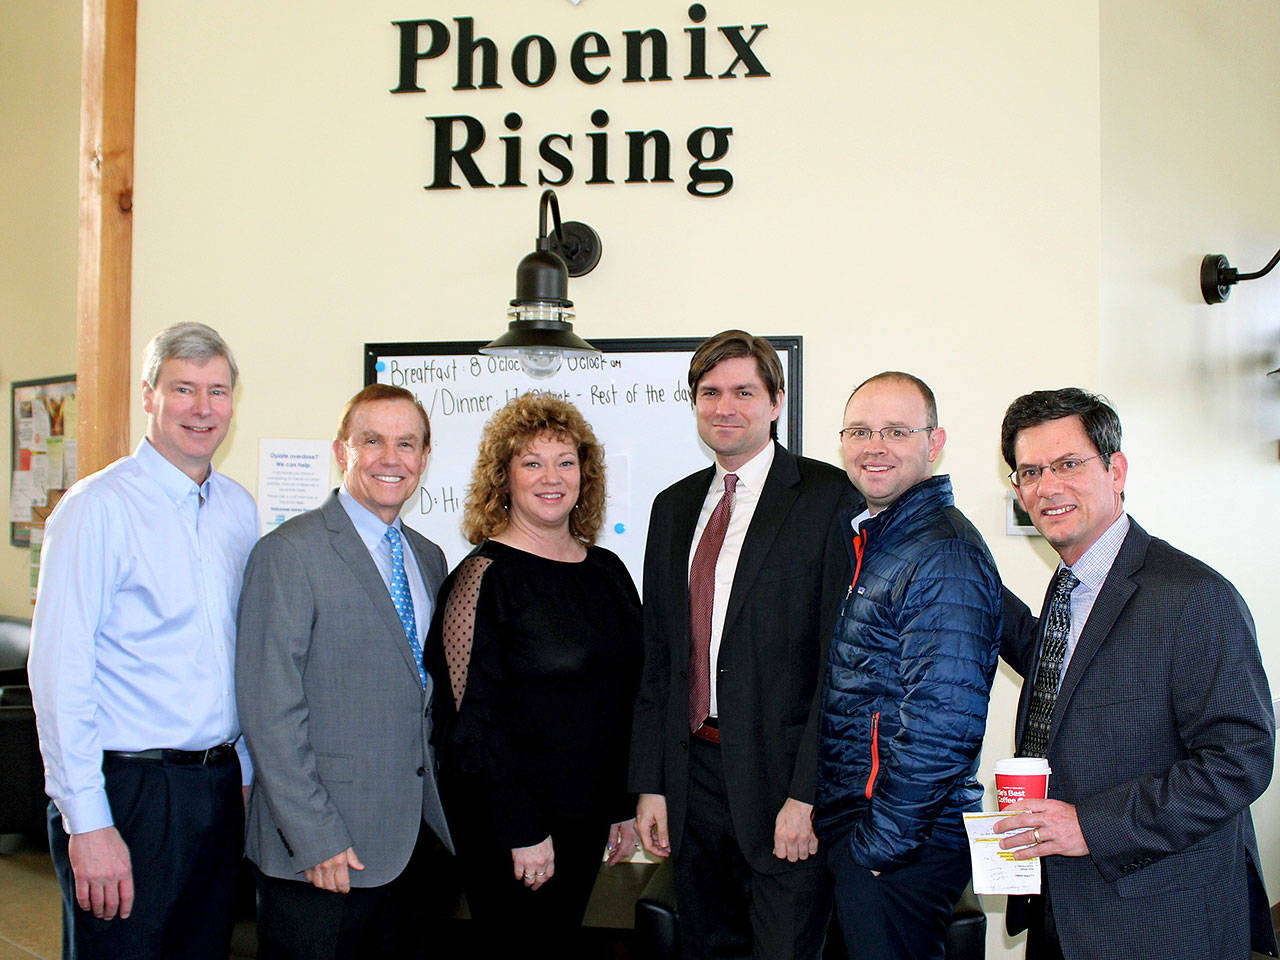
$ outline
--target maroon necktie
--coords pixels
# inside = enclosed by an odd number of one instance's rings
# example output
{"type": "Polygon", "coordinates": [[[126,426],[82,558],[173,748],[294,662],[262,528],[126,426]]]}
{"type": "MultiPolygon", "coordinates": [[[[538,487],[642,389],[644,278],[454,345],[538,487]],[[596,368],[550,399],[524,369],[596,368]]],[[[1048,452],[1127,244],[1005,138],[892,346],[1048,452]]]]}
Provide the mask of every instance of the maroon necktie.
{"type": "Polygon", "coordinates": [[[738,475],[730,473],[724,476],[725,492],[709,518],[695,552],[690,571],[689,589],[690,611],[690,660],[689,677],[690,691],[689,715],[691,731],[696,731],[709,716],[710,702],[710,647],[712,612],[715,583],[715,570],[729,522],[738,475]]]}

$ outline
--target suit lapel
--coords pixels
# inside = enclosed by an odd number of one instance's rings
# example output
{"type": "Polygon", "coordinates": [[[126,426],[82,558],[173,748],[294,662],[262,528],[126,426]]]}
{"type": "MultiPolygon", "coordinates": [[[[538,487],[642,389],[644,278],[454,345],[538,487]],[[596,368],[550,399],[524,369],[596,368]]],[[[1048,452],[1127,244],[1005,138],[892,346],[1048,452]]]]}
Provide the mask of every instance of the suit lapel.
{"type": "Polygon", "coordinates": [[[335,493],[323,505],[322,510],[333,548],[349,569],[355,582],[366,592],[383,625],[413,676],[415,683],[419,683],[418,672],[404,629],[389,592],[366,546],[360,537],[335,493]]]}
{"type": "Polygon", "coordinates": [[[750,595],[760,569],[769,554],[789,512],[798,495],[799,471],[793,456],[780,446],[775,446],[775,455],[743,542],[735,572],[723,629],[721,643],[732,635],[732,625],[750,595]]]}
{"type": "Polygon", "coordinates": [[[1050,745],[1072,694],[1093,657],[1109,637],[1121,612],[1138,587],[1131,577],[1143,566],[1150,537],[1130,518],[1130,528],[1080,634],[1056,698],[1049,736],[1050,745]]]}

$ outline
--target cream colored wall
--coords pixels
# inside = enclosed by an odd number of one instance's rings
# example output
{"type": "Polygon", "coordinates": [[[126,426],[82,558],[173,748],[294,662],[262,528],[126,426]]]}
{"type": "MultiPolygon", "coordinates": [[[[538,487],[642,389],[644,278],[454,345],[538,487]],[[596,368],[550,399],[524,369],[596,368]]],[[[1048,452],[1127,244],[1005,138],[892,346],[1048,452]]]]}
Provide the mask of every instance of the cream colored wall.
{"type": "MultiPolygon", "coordinates": [[[[1280,697],[1280,594],[1276,589],[1280,488],[1280,378],[1265,375],[1280,364],[1280,273],[1235,286],[1226,304],[1205,305],[1198,287],[1199,262],[1205,253],[1223,253],[1244,273],[1259,270],[1280,247],[1280,195],[1276,191],[1275,159],[1280,147],[1280,59],[1280,7],[1266,0],[1205,4],[1189,0],[1107,0],[1102,6],[1102,386],[1115,402],[1124,422],[1129,463],[1127,508],[1147,529],[1205,560],[1233,581],[1252,610],[1274,697],[1280,697]]],[[[1273,786],[1253,810],[1273,902],[1280,893],[1280,787],[1273,786]]]]}
{"type": "MultiPolygon", "coordinates": [[[[1242,285],[1222,307],[1200,305],[1194,283],[1200,254],[1223,251],[1241,268],[1258,267],[1275,249],[1276,200],[1265,176],[1280,139],[1274,99],[1277,12],[1266,0],[1231,4],[1248,31],[1218,26],[1201,4],[1135,0],[1066,6],[991,2],[961,14],[942,2],[868,9],[822,0],[786,9],[764,3],[709,3],[707,25],[769,22],[756,47],[773,78],[621,85],[619,55],[606,82],[585,88],[567,72],[567,44],[583,30],[599,30],[620,51],[620,30],[662,26],[680,51],[686,4],[510,4],[481,0],[449,7],[322,1],[299,14],[277,5],[210,5],[178,0],[140,10],[135,218],[134,356],[155,330],[177,319],[204,319],[228,336],[244,371],[236,424],[219,466],[254,489],[259,437],[330,435],[340,403],[361,384],[360,349],[364,341],[486,338],[501,330],[515,263],[532,246],[538,188],[429,192],[429,115],[468,113],[484,120],[494,150],[508,109],[523,114],[526,147],[550,130],[574,133],[575,181],[557,190],[566,218],[589,221],[605,241],[602,265],[571,286],[584,336],[703,335],[730,325],[805,337],[805,452],[835,461],[834,430],[849,387],[875,370],[901,366],[932,382],[951,436],[942,467],[954,476],[959,502],[987,537],[1008,582],[1028,600],[1040,596],[1051,563],[1041,542],[1003,536],[1003,484],[995,433],[1006,402],[1024,389],[1075,382],[1108,390],[1125,416],[1132,510],[1150,528],[1208,559],[1234,579],[1254,609],[1267,663],[1276,662],[1277,601],[1265,590],[1276,485],[1277,389],[1261,375],[1275,360],[1277,279],[1242,285]],[[423,68],[431,93],[397,96],[393,18],[470,16],[504,51],[529,32],[552,38],[562,59],[556,78],[536,91],[511,84],[496,92],[453,93],[444,63],[423,68]],[[683,190],[683,136],[700,124],[733,125],[731,194],[696,200],[683,190]],[[673,185],[623,185],[623,130],[658,127],[673,136],[673,185]],[[583,184],[589,112],[608,109],[615,186],[583,184]],[[1223,511],[1223,487],[1247,493],[1252,509],[1223,511]],[[1211,470],[1202,451],[1209,434],[1236,439],[1213,447],[1211,470]]],[[[21,301],[2,318],[39,312],[24,289],[67,291],[40,316],[74,314],[74,204],[51,188],[43,213],[21,220],[23,232],[67,218],[59,253],[5,269],[0,296],[21,301]]],[[[1003,667],[993,697],[983,774],[1009,750],[1016,685],[1003,667]]],[[[1258,816],[1267,866],[1274,876],[1279,832],[1258,816]]],[[[55,150],[74,185],[74,120],[55,150]]],[[[1013,955],[992,909],[989,956],[1013,955]]],[[[0,84],[49,73],[33,52],[30,68],[0,77],[0,84]]],[[[22,376],[61,372],[74,356],[69,352],[22,376]]],[[[4,115],[5,130],[54,126],[4,115]]]]}
{"type": "MultiPolygon", "coordinates": [[[[4,345],[0,353],[0,397],[7,412],[12,381],[74,373],[76,358],[77,172],[80,54],[80,4],[71,0],[49,0],[38,5],[0,4],[0,185],[0,236],[4,237],[0,263],[0,327],[4,345]]],[[[0,549],[0,614],[30,617],[28,550],[8,545],[11,411],[2,416],[5,434],[0,440],[0,516],[4,523],[0,549]]]]}
{"type": "Polygon", "coordinates": [[[1043,324],[1089,314],[1092,328],[1061,354],[1069,376],[1096,375],[1098,184],[1096,21],[1010,2],[959,18],[943,3],[906,12],[851,13],[844,4],[710,6],[709,23],[770,22],[757,48],[774,75],[771,79],[623,85],[611,77],[595,88],[574,81],[563,62],[569,39],[585,29],[600,29],[618,48],[621,29],[659,24],[678,43],[686,5],[559,3],[521,6],[479,0],[446,11],[472,15],[505,52],[523,34],[540,31],[558,43],[562,69],[544,88],[455,93],[449,70],[430,67],[431,93],[395,96],[395,16],[446,12],[395,4],[313,3],[304,19],[279,7],[244,10],[182,2],[147,6],[140,12],[134,316],[135,346],[177,317],[206,320],[228,334],[245,373],[238,426],[222,464],[253,486],[257,437],[276,434],[329,435],[339,403],[361,383],[360,345],[367,340],[483,338],[502,330],[516,262],[532,246],[538,188],[428,192],[428,114],[469,113],[483,117],[494,139],[507,109],[523,113],[527,140],[551,129],[572,132],[580,145],[592,108],[608,108],[617,152],[622,130],[660,125],[672,133],[678,172],[684,134],[702,123],[732,123],[734,190],[719,200],[694,199],[676,184],[585,186],[580,175],[558,192],[566,218],[588,220],[604,237],[604,260],[594,273],[572,284],[581,333],[599,336],[703,334],[731,325],[806,337],[806,451],[830,459],[843,396],[857,379],[890,365],[918,370],[935,382],[954,432],[948,467],[960,475],[976,511],[999,513],[993,436],[1009,370],[1033,371],[1036,363],[1006,331],[1032,306],[1043,324]]]}
{"type": "MultiPolygon", "coordinates": [[[[598,30],[620,51],[622,30],[660,25],[680,52],[688,4],[472,2],[453,6],[327,2],[300,17],[283,5],[240,7],[177,2],[144,5],[140,13],[135,214],[134,353],[157,328],[182,317],[218,326],[236,349],[243,375],[236,426],[219,466],[254,488],[259,437],[331,435],[339,405],[361,385],[360,348],[365,341],[489,338],[502,330],[516,262],[533,246],[538,188],[429,192],[429,115],[470,114],[483,119],[494,146],[507,110],[522,113],[526,143],[550,131],[573,132],[575,167],[581,169],[591,110],[609,111],[614,186],[586,186],[581,173],[558,193],[564,216],[594,225],[605,243],[601,266],[570,286],[582,335],[604,337],[708,334],[729,326],[805,337],[805,453],[835,461],[843,401],[854,384],[883,368],[911,369],[934,385],[951,436],[943,465],[954,476],[959,501],[987,536],[1003,570],[1028,593],[1039,590],[1048,569],[1035,542],[1003,535],[1004,486],[997,448],[999,416],[1016,391],[1054,381],[1096,383],[1098,376],[1100,215],[1098,25],[1092,5],[1031,5],[1008,0],[957,13],[953,4],[708,3],[707,25],[769,23],[756,47],[772,78],[621,85],[619,57],[605,83],[585,88],[567,70],[568,43],[583,30],[598,30]],[[430,93],[395,96],[395,18],[468,16],[505,51],[529,32],[552,38],[562,59],[555,79],[535,91],[508,84],[502,92],[452,92],[451,62],[424,67],[430,93]],[[701,124],[732,125],[733,191],[720,199],[694,199],[684,191],[683,139],[701,124]],[[621,131],[657,126],[672,134],[675,184],[624,185],[621,131]]],[[[1017,686],[1003,670],[993,700],[986,766],[1009,753],[1017,686]]],[[[992,957],[1005,949],[992,914],[992,957]]],[[[712,40],[712,64],[728,60],[712,40]]]]}

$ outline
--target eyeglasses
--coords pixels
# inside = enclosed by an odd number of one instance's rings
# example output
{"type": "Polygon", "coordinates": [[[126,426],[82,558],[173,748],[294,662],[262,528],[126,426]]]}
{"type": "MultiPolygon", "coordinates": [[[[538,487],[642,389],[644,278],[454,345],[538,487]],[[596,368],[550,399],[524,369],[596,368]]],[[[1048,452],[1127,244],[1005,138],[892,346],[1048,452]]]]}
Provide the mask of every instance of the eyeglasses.
{"type": "Polygon", "coordinates": [[[1014,487],[1035,486],[1043,479],[1044,472],[1047,468],[1053,475],[1062,480],[1068,480],[1078,475],[1083,465],[1093,460],[1106,459],[1108,455],[1099,454],[1088,458],[1063,457],[1045,466],[1022,466],[1010,472],[1009,478],[1014,487]]]}
{"type": "Polygon", "coordinates": [[[838,432],[843,443],[859,444],[869,442],[874,435],[879,434],[884,443],[897,444],[905,443],[914,433],[934,431],[936,427],[915,428],[891,427],[875,430],[863,427],[845,427],[838,432]]]}

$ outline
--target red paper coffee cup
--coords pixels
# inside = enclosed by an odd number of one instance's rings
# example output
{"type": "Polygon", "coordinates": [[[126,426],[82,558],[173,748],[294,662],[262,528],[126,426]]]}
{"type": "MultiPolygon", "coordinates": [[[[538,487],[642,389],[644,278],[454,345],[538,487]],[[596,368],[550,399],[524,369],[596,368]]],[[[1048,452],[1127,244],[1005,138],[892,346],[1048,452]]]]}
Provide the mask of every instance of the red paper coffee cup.
{"type": "Polygon", "coordinates": [[[1002,810],[1024,799],[1044,799],[1047,795],[1048,778],[1051,771],[1046,758],[1019,757],[999,760],[995,765],[995,776],[998,808],[1002,810]]]}

